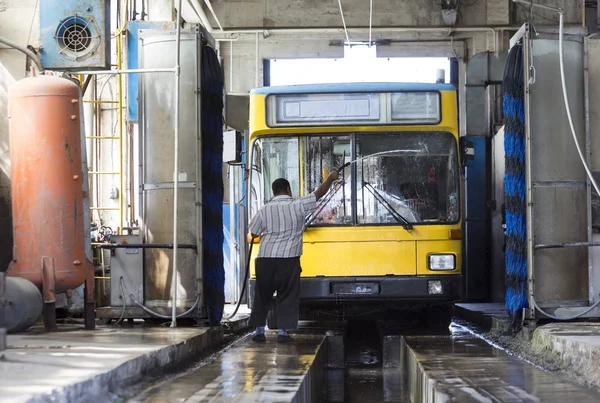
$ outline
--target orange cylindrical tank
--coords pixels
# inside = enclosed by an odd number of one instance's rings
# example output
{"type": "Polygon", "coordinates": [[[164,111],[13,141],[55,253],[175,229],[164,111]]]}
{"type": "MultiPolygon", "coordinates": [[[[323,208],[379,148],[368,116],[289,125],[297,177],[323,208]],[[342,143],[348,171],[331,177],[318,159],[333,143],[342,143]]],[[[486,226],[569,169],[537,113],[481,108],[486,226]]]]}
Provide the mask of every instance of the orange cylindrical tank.
{"type": "Polygon", "coordinates": [[[83,180],[81,147],[80,94],[78,85],[69,80],[53,76],[39,76],[24,79],[17,82],[10,88],[8,97],[11,173],[12,208],[14,239],[13,261],[8,271],[9,275],[26,278],[41,288],[43,284],[51,284],[52,291],[59,292],[78,287],[84,282],[87,266],[85,251],[83,211],[83,180]]]}

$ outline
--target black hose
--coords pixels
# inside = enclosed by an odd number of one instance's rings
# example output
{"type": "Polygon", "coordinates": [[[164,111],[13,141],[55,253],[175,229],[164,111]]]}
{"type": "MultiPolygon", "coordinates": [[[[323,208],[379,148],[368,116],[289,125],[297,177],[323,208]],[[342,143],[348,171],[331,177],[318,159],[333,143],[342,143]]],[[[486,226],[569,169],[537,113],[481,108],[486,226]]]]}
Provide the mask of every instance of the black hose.
{"type": "Polygon", "coordinates": [[[249,247],[248,255],[246,263],[246,269],[245,276],[241,293],[235,309],[231,315],[227,316],[223,316],[223,319],[229,320],[236,316],[242,301],[247,286],[250,269],[250,264],[252,249],[254,243],[255,237],[252,237],[249,247]]]}

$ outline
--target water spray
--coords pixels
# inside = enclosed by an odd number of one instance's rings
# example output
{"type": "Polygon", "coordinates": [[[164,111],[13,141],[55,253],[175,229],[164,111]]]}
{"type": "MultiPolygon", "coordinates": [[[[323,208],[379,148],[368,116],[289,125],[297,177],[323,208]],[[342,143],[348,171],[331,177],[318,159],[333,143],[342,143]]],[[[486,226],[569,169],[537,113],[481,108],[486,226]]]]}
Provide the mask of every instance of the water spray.
{"type": "Polygon", "coordinates": [[[365,156],[359,157],[355,159],[344,164],[335,170],[339,171],[337,172],[342,172],[346,167],[350,166],[350,165],[371,157],[386,155],[400,153],[415,153],[422,152],[422,150],[412,149],[398,149],[396,150],[391,150],[373,153],[365,156]]]}

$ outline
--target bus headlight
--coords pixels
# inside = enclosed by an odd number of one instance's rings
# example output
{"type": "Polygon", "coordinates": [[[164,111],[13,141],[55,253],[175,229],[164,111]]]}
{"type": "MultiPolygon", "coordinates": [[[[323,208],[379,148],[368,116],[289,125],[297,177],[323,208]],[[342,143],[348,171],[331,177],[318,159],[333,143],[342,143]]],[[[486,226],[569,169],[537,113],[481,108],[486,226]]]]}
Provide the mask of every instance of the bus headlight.
{"type": "Polygon", "coordinates": [[[456,260],[455,255],[451,254],[431,254],[428,256],[429,270],[434,271],[448,271],[455,270],[456,266],[456,260]]]}

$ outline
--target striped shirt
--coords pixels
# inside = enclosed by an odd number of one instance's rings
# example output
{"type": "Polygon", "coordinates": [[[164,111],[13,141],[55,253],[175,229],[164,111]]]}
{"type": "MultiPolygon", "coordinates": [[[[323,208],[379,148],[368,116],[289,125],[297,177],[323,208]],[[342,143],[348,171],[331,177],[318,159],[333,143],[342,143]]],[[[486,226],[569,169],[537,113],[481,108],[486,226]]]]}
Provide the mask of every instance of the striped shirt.
{"type": "Polygon", "coordinates": [[[261,236],[258,258],[290,258],[302,256],[302,243],[305,226],[305,218],[316,209],[316,196],[313,194],[295,199],[286,195],[277,196],[259,210],[249,224],[249,233],[261,236]]]}

